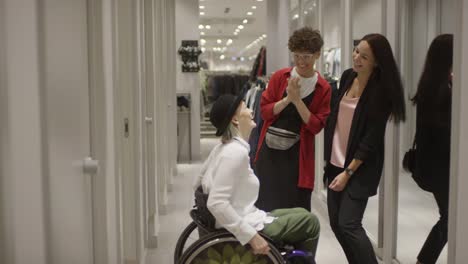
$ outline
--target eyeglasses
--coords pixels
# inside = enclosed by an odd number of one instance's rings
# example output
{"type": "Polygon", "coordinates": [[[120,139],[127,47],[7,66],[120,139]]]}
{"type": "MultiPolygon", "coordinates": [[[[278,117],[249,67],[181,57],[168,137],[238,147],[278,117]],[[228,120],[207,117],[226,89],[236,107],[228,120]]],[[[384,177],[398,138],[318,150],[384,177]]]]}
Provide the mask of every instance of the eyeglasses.
{"type": "Polygon", "coordinates": [[[300,60],[300,59],[305,61],[309,61],[313,58],[313,54],[306,54],[296,53],[292,53],[293,55],[294,60],[300,60]]]}

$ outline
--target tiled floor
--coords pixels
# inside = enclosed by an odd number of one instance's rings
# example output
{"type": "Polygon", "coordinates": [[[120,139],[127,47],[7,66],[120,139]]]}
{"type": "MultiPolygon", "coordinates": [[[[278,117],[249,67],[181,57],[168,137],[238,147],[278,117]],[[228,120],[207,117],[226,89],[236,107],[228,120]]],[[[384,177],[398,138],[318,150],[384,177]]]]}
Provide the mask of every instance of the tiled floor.
{"type": "MultiPolygon", "coordinates": [[[[437,217],[437,210],[430,194],[419,191],[408,175],[404,175],[400,181],[398,248],[397,255],[402,264],[415,263],[415,257],[425,238],[435,222],[437,217]]],[[[148,252],[146,264],[173,264],[173,253],[177,239],[182,231],[191,220],[188,213],[193,203],[192,191],[191,187],[193,176],[200,170],[201,163],[195,164],[178,164],[178,176],[174,178],[172,191],[169,195],[168,213],[160,217],[161,225],[158,240],[158,248],[148,252]]],[[[322,225],[319,246],[317,256],[317,264],[337,264],[346,263],[345,257],[328,224],[328,217],[326,211],[325,204],[315,196],[312,202],[314,211],[317,215],[322,225]]],[[[364,225],[373,237],[377,240],[378,206],[378,201],[375,196],[369,202],[364,221],[364,225]]],[[[202,139],[202,157],[206,157],[211,149],[219,141],[215,139],[202,139]]],[[[441,259],[437,263],[446,264],[446,249],[441,259]]]]}

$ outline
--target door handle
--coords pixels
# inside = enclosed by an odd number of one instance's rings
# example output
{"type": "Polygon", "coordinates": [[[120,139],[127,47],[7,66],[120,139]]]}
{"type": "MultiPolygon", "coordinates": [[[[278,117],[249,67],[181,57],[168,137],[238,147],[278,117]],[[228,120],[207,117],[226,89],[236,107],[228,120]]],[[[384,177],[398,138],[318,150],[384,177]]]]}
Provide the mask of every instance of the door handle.
{"type": "Polygon", "coordinates": [[[87,157],[83,159],[83,172],[86,174],[96,174],[99,168],[99,161],[97,160],[95,160],[90,157],[87,157]]]}
{"type": "Polygon", "coordinates": [[[152,124],[153,122],[153,118],[151,117],[145,117],[145,122],[148,124],[152,124]]]}

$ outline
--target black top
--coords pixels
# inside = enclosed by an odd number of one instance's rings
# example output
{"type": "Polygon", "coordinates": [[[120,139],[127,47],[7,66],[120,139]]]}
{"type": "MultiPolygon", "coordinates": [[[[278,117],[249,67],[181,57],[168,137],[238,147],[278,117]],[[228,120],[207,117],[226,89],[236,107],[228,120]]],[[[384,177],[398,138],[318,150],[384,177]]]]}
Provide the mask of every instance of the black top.
{"type": "Polygon", "coordinates": [[[447,102],[433,103],[426,103],[422,102],[417,104],[416,139],[416,173],[421,176],[428,185],[430,190],[435,191],[448,191],[449,185],[450,151],[451,119],[451,101],[449,98],[447,102]]]}
{"type": "MultiPolygon", "coordinates": [[[[297,134],[300,134],[301,126],[302,128],[303,121],[297,109],[294,104],[290,103],[280,112],[278,119],[271,124],[271,126],[288,130],[297,134]]],[[[310,105],[314,95],[314,91],[312,93],[302,99],[302,100],[306,106],[310,105]]],[[[286,90],[283,97],[287,96],[286,90]]]]}
{"type": "MultiPolygon", "coordinates": [[[[375,195],[379,184],[383,168],[384,156],[384,147],[385,131],[390,112],[380,116],[379,118],[370,116],[370,102],[372,98],[372,93],[379,88],[375,78],[371,76],[362,94],[356,107],[351,125],[345,160],[345,167],[349,166],[353,159],[364,161],[355,172],[349,181],[346,187],[353,198],[366,198],[375,195]]],[[[328,166],[330,163],[331,152],[340,103],[346,91],[348,91],[357,75],[352,69],[347,69],[341,76],[339,93],[336,101],[331,107],[331,112],[328,118],[325,130],[325,160],[328,166]]],[[[324,180],[329,177],[326,174],[324,180]]]]}

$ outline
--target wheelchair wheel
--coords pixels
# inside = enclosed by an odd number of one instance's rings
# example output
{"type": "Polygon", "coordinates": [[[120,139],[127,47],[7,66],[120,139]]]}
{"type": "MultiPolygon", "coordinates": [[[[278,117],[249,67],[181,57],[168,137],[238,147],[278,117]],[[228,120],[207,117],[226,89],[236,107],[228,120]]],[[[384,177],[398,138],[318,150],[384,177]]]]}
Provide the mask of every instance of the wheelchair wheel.
{"type": "Polygon", "coordinates": [[[179,238],[178,239],[174,253],[174,263],[178,263],[179,258],[180,258],[185,250],[196,241],[199,239],[199,233],[197,229],[197,225],[195,222],[191,222],[183,231],[179,238]]]}
{"type": "Polygon", "coordinates": [[[270,244],[271,251],[266,255],[254,255],[248,245],[242,246],[231,233],[224,231],[215,232],[203,237],[190,246],[183,254],[178,263],[179,264],[193,264],[216,263],[229,263],[276,264],[285,263],[280,252],[272,245],[270,244]]]}

